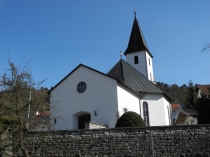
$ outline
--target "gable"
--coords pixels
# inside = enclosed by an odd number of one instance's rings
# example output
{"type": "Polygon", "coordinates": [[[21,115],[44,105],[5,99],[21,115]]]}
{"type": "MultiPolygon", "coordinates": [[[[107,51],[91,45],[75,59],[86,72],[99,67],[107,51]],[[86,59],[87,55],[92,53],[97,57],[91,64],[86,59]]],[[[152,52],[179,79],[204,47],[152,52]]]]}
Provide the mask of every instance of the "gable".
{"type": "Polygon", "coordinates": [[[113,78],[101,72],[89,67],[82,64],[79,64],[78,66],[67,75],[53,87],[48,93],[50,93],[61,84],[69,77],[79,69],[84,68],[82,69],[86,69],[87,73],[86,71],[87,75],[89,70],[89,72],[92,71],[94,73],[108,78],[111,79],[115,80],[115,78],[113,78]]]}
{"type": "Polygon", "coordinates": [[[210,84],[204,85],[202,85],[196,84],[197,89],[198,89],[204,94],[207,96],[210,95],[209,88],[210,90],[210,84]]]}

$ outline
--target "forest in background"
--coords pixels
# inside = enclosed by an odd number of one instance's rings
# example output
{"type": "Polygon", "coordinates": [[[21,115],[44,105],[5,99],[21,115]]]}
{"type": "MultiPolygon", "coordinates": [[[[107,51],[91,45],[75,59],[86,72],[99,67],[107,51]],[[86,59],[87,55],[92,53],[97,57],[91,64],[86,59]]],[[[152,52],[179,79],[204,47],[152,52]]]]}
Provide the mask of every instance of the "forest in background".
{"type": "Polygon", "coordinates": [[[177,103],[183,105],[185,104],[185,101],[188,94],[189,88],[190,87],[194,87],[195,89],[195,86],[191,80],[187,83],[189,84],[184,84],[180,86],[176,85],[177,84],[170,85],[166,83],[161,82],[157,82],[156,85],[159,88],[163,91],[168,94],[169,97],[173,99],[173,102],[171,103],[177,103]]]}

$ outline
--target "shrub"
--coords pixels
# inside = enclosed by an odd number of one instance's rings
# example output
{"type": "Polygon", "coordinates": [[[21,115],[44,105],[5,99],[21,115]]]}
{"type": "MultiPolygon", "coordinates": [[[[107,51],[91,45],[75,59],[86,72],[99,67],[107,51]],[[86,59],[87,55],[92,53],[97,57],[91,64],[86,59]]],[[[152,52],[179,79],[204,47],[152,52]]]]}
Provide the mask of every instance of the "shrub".
{"type": "Polygon", "coordinates": [[[134,112],[129,111],[129,112],[124,113],[118,120],[115,126],[116,127],[144,127],[145,125],[145,124],[140,115],[134,112]]]}
{"type": "Polygon", "coordinates": [[[17,124],[17,119],[16,119],[9,117],[2,116],[0,119],[0,131],[5,130],[6,130],[9,126],[11,130],[11,127],[17,124]]]}

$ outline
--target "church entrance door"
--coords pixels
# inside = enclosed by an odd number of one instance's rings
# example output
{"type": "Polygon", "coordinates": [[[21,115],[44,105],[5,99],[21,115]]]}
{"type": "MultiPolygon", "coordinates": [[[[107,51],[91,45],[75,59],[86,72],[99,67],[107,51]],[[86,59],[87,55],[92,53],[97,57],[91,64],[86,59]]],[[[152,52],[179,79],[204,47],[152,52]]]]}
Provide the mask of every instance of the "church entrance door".
{"type": "Polygon", "coordinates": [[[91,121],[91,115],[89,114],[84,114],[79,116],[78,117],[78,129],[85,129],[85,122],[87,121],[91,121]]]}

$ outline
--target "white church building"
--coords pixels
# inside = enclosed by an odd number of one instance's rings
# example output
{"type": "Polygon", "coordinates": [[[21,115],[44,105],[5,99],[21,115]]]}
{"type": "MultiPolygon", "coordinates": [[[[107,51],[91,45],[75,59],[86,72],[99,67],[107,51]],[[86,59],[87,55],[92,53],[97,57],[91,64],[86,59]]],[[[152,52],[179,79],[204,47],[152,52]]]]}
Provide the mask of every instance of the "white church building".
{"type": "Polygon", "coordinates": [[[140,114],[147,126],[162,126],[171,124],[171,109],[170,105],[171,99],[167,95],[167,94],[160,90],[155,84],[152,61],[153,56],[149,50],[145,40],[141,29],[135,14],[134,20],[129,41],[128,46],[124,54],[126,57],[126,61],[121,59],[111,68],[107,74],[103,73],[85,65],[81,64],[74,69],[50,90],[50,101],[53,106],[56,101],[56,107],[59,109],[51,112],[52,117],[62,117],[60,118],[55,118],[53,129],[57,130],[78,129],[85,129],[84,121],[89,121],[105,125],[110,128],[114,128],[118,118],[127,111],[133,111],[140,114]]]}

